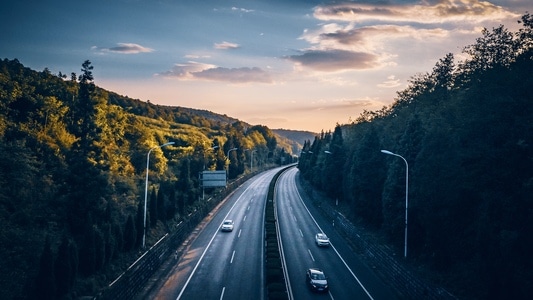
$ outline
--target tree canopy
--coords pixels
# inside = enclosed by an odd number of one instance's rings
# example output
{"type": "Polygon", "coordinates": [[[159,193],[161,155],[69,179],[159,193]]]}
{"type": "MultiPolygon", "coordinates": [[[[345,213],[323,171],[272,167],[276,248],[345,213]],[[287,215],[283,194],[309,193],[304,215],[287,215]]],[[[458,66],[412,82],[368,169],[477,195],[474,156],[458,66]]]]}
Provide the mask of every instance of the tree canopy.
{"type": "Polygon", "coordinates": [[[400,158],[382,154],[379,150],[386,150],[402,156],[409,164],[409,220],[408,259],[426,264],[443,279],[442,283],[458,296],[471,299],[529,299],[533,294],[533,271],[530,255],[533,251],[533,174],[533,95],[530,90],[533,85],[533,17],[527,13],[521,20],[522,28],[513,33],[501,26],[490,30],[484,29],[474,45],[464,47],[465,61],[455,62],[452,54],[448,54],[437,62],[431,73],[415,75],[406,89],[399,92],[393,104],[375,112],[365,112],[353,123],[340,126],[334,132],[342,131],[342,143],[334,142],[327,134],[305,144],[299,163],[300,172],[306,179],[347,205],[351,219],[381,231],[399,249],[403,248],[404,240],[406,165],[400,158]],[[334,182],[320,179],[333,168],[337,170],[339,179],[334,182]],[[331,155],[326,152],[333,148],[344,155],[331,155]],[[342,189],[342,194],[332,193],[336,189],[342,189]]]}
{"type": "Polygon", "coordinates": [[[253,165],[258,166],[281,162],[284,155],[290,155],[292,148],[265,126],[252,126],[231,118],[206,111],[157,105],[121,96],[94,85],[93,66],[89,60],[83,61],[79,77],[73,72],[68,80],[63,74],[53,75],[48,69],[38,72],[25,67],[17,60],[0,59],[0,185],[0,220],[3,226],[0,232],[0,255],[11,258],[0,261],[0,289],[6,298],[30,298],[29,290],[43,297],[65,296],[77,288],[75,282],[94,276],[119,260],[121,256],[129,255],[139,249],[143,235],[145,173],[149,175],[150,204],[148,209],[147,244],[152,243],[161,237],[158,230],[171,222],[178,222],[198,205],[201,193],[198,173],[205,169],[211,170],[229,167],[230,180],[250,172],[251,158],[250,151],[254,151],[253,165]],[[225,150],[235,147],[228,160],[225,150]],[[164,148],[156,147],[171,141],[175,143],[164,148]],[[151,148],[151,152],[147,171],[147,154],[151,148]],[[209,151],[216,146],[217,151],[209,151]]]}

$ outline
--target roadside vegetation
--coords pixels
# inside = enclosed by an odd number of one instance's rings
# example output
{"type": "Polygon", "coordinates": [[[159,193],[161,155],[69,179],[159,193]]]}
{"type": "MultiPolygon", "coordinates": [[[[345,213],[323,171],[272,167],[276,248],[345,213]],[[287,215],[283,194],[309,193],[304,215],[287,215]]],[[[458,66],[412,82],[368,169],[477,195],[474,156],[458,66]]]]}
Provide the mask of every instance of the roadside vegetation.
{"type": "MultiPolygon", "coordinates": [[[[199,206],[204,195],[197,175],[204,170],[226,170],[230,180],[265,166],[291,162],[293,145],[262,124],[253,126],[228,117],[205,111],[176,107],[165,107],[129,98],[101,89],[95,85],[90,61],[83,62],[80,75],[51,74],[47,69],[37,72],[25,67],[17,60],[0,59],[0,182],[0,256],[0,287],[3,299],[71,299],[85,295],[92,296],[113,280],[143,253],[144,200],[147,154],[151,149],[148,172],[149,180],[146,220],[146,250],[199,206]],[[175,143],[162,148],[158,146],[169,142],[175,143]]],[[[206,188],[206,197],[216,191],[206,188]]]]}
{"type": "Polygon", "coordinates": [[[448,54],[437,62],[432,72],[413,76],[406,90],[398,92],[394,103],[377,111],[367,111],[351,124],[337,125],[334,131],[323,133],[305,144],[298,165],[304,178],[347,208],[347,214],[354,222],[383,234],[398,250],[398,257],[404,256],[406,165],[402,159],[380,152],[386,150],[400,155],[407,161],[409,169],[408,252],[407,261],[417,266],[422,266],[434,273],[438,283],[462,299],[530,299],[533,295],[533,217],[533,56],[533,17],[526,13],[519,22],[524,26],[516,32],[511,32],[502,26],[484,31],[475,44],[465,47],[463,52],[468,59],[456,62],[453,54],[448,54]]]}

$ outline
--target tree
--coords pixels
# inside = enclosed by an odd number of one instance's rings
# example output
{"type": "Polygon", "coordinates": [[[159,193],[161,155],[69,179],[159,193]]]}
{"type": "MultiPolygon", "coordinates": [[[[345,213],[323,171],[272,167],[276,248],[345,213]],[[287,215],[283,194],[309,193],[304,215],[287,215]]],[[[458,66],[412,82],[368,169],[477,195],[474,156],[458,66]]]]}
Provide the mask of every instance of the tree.
{"type": "Polygon", "coordinates": [[[167,216],[166,209],[166,202],[164,194],[164,189],[161,187],[163,186],[162,184],[157,194],[157,213],[158,219],[164,222],[165,220],[166,222],[166,214],[167,216]]]}
{"type": "Polygon", "coordinates": [[[144,200],[140,200],[138,203],[135,221],[136,235],[136,247],[140,247],[142,245],[142,241],[144,233],[144,213],[145,215],[144,206],[144,200]]]}
{"type": "Polygon", "coordinates": [[[158,202],[157,193],[155,189],[155,187],[152,187],[150,194],[149,213],[150,217],[149,222],[149,227],[151,228],[155,228],[157,224],[158,218],[159,220],[158,211],[158,202]]]}
{"type": "Polygon", "coordinates": [[[352,153],[352,168],[350,177],[353,185],[353,200],[352,204],[353,210],[365,223],[375,228],[379,228],[383,222],[381,188],[383,184],[385,176],[383,155],[379,152],[380,142],[374,124],[368,124],[368,129],[352,153]]]}
{"type": "Polygon", "coordinates": [[[80,250],[79,259],[80,263],[79,265],[80,273],[85,276],[89,276],[93,274],[97,269],[97,255],[96,226],[89,222],[86,227],[85,232],[83,237],[82,246],[79,250],[80,250]]]}
{"type": "Polygon", "coordinates": [[[43,250],[40,260],[39,272],[36,279],[35,290],[34,294],[36,298],[43,299],[49,299],[51,300],[56,299],[56,285],[54,267],[54,259],[53,254],[51,248],[49,237],[46,238],[43,250]]]}
{"type": "Polygon", "coordinates": [[[124,235],[124,250],[127,252],[133,249],[135,245],[136,239],[136,231],[133,219],[134,218],[130,215],[129,215],[126,222],[125,226],[124,235]]]}
{"type": "Polygon", "coordinates": [[[342,128],[338,123],[335,128],[329,145],[328,154],[323,174],[324,184],[325,190],[331,197],[337,199],[335,200],[343,199],[343,189],[341,184],[344,180],[343,176],[344,172],[344,164],[346,155],[343,143],[342,128]]]}
{"type": "Polygon", "coordinates": [[[61,245],[59,246],[55,264],[55,275],[57,286],[57,296],[61,297],[67,294],[73,285],[74,281],[75,274],[73,269],[70,248],[70,242],[69,238],[65,235],[62,239],[61,245]]]}

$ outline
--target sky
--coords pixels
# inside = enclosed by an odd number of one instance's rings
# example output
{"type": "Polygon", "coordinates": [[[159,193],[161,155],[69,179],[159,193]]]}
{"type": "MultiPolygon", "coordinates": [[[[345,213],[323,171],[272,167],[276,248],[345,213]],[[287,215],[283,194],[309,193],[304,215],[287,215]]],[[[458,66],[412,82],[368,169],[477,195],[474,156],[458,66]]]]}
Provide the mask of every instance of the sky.
{"type": "Polygon", "coordinates": [[[491,29],[502,25],[514,32],[521,26],[516,22],[527,12],[533,13],[533,0],[376,0],[350,1],[283,0],[96,0],[89,1],[57,0],[17,0],[2,4],[0,18],[3,22],[0,38],[0,59],[17,59],[27,67],[40,71],[47,68],[54,74],[81,74],[81,65],[86,60],[91,60],[95,85],[119,94],[155,104],[203,109],[229,116],[254,125],[265,125],[272,129],[288,129],[318,132],[333,130],[336,124],[349,124],[365,110],[377,110],[392,103],[398,92],[406,88],[409,80],[418,74],[430,73],[437,62],[448,53],[453,53],[457,62],[465,59],[461,49],[476,42],[483,28],[491,29]]]}

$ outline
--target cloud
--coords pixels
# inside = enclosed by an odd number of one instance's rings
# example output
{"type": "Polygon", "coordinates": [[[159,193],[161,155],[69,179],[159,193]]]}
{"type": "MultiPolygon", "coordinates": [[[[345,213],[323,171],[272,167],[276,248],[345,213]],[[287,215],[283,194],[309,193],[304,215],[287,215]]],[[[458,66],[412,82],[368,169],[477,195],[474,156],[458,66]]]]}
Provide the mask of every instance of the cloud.
{"type": "Polygon", "coordinates": [[[436,23],[460,21],[466,21],[474,23],[519,17],[519,15],[508,11],[501,7],[487,1],[471,0],[440,0],[438,1],[421,1],[420,4],[411,5],[393,4],[385,2],[368,4],[351,2],[318,6],[315,9],[314,16],[321,20],[334,20],[350,22],[358,22],[372,20],[404,22],[411,22],[432,24],[436,23]]]}
{"type": "Polygon", "coordinates": [[[248,83],[252,82],[267,83],[273,83],[270,74],[257,67],[250,68],[246,67],[238,68],[224,68],[209,64],[205,64],[191,61],[185,64],[177,64],[169,71],[157,74],[156,75],[168,78],[173,78],[183,80],[203,80],[236,83],[248,83]]]}
{"type": "Polygon", "coordinates": [[[382,50],[385,42],[390,42],[396,39],[403,39],[408,37],[420,40],[437,39],[442,39],[448,37],[449,31],[440,28],[428,29],[418,29],[411,26],[401,25],[375,25],[371,26],[355,27],[351,24],[346,26],[341,26],[337,24],[326,24],[315,30],[306,30],[300,38],[318,46],[315,47],[326,49],[341,49],[349,51],[370,52],[377,52],[382,50]]]}
{"type": "Polygon", "coordinates": [[[235,83],[259,82],[264,83],[271,83],[272,81],[269,74],[261,69],[256,67],[250,68],[246,67],[240,68],[226,68],[218,67],[204,70],[200,72],[194,73],[195,78],[217,81],[222,81],[235,83]]]}
{"type": "Polygon", "coordinates": [[[236,49],[240,48],[240,45],[238,44],[228,42],[224,41],[221,43],[215,43],[214,45],[215,49],[220,49],[224,50],[229,49],[236,49]]]}
{"type": "Polygon", "coordinates": [[[374,107],[381,105],[377,100],[368,98],[362,98],[360,99],[344,99],[324,100],[313,103],[307,106],[303,105],[303,111],[313,111],[330,112],[355,111],[359,111],[365,108],[374,107]]]}
{"type": "Polygon", "coordinates": [[[231,10],[234,11],[248,13],[254,12],[254,10],[242,8],[232,7],[231,10]]]}
{"type": "Polygon", "coordinates": [[[398,79],[393,75],[387,77],[387,80],[377,85],[378,87],[383,88],[395,88],[401,85],[401,83],[400,79],[398,79]]]}
{"type": "Polygon", "coordinates": [[[174,78],[183,80],[194,79],[194,74],[211,68],[215,68],[215,65],[199,63],[194,61],[190,61],[184,64],[175,64],[172,69],[172,70],[160,73],[155,75],[166,77],[169,78],[174,78]]]}
{"type": "Polygon", "coordinates": [[[118,46],[114,47],[108,48],[93,46],[92,49],[95,50],[102,52],[108,52],[126,54],[127,54],[149,53],[154,51],[154,49],[148,48],[137,44],[131,43],[117,43],[118,46]]]}
{"type": "Polygon", "coordinates": [[[311,68],[315,70],[328,72],[352,69],[369,69],[379,66],[378,58],[379,57],[370,53],[346,51],[344,50],[332,49],[334,50],[305,50],[302,54],[298,55],[286,56],[285,58],[290,61],[294,62],[301,66],[311,68]]]}

